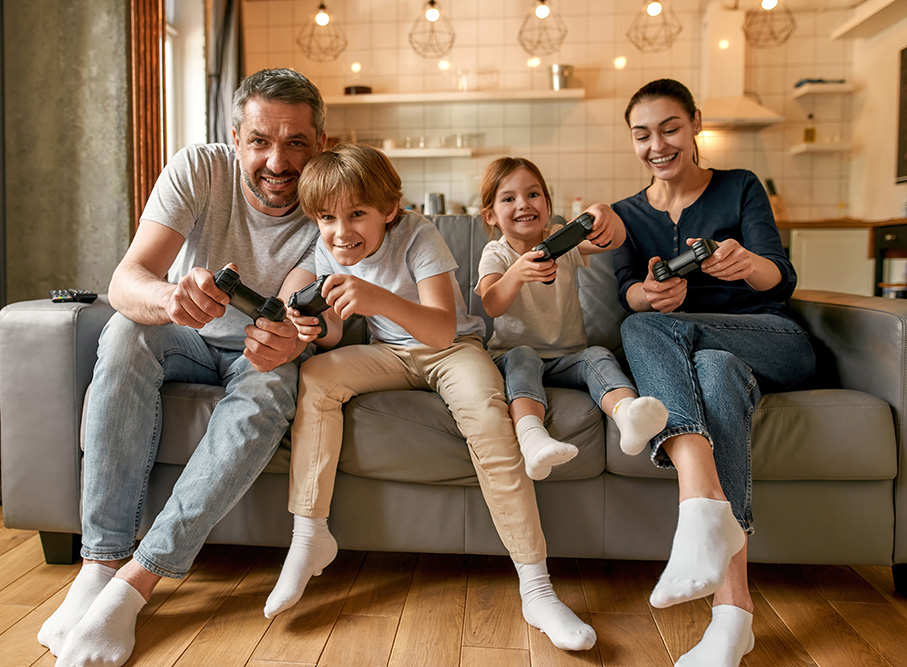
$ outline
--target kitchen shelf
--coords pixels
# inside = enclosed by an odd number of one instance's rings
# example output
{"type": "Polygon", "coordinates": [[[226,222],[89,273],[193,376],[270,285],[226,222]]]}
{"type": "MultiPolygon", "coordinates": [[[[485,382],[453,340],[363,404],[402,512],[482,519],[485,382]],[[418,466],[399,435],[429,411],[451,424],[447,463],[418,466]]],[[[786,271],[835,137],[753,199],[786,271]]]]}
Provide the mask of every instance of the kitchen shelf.
{"type": "Polygon", "coordinates": [[[815,142],[813,143],[802,143],[792,146],[789,151],[789,155],[794,155],[810,153],[842,153],[851,151],[851,144],[844,142],[815,142]]]}
{"type": "Polygon", "coordinates": [[[846,82],[844,83],[814,83],[806,84],[795,89],[793,94],[793,98],[799,98],[805,96],[817,94],[844,94],[853,92],[854,88],[852,84],[846,82]]]}
{"type": "Polygon", "coordinates": [[[473,149],[469,148],[396,148],[382,151],[390,158],[430,158],[471,157],[473,154],[473,149]]]}
{"type": "Polygon", "coordinates": [[[852,38],[866,38],[872,36],[907,17],[907,0],[868,0],[855,8],[851,18],[832,31],[831,39],[852,38]]]}
{"type": "Polygon", "coordinates": [[[585,88],[569,88],[559,91],[547,90],[506,90],[459,92],[455,91],[427,93],[401,93],[349,95],[324,97],[324,103],[329,106],[377,105],[386,104],[472,102],[494,101],[545,100],[577,100],[585,98],[585,88]]]}

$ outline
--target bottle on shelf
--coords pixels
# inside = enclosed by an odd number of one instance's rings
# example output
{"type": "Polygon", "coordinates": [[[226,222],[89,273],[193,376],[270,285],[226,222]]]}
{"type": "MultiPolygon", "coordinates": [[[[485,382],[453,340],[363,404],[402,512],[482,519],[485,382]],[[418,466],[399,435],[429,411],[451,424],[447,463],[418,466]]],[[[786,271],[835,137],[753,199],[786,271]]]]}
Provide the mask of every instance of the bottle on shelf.
{"type": "Polygon", "coordinates": [[[816,140],[816,130],[814,122],[814,116],[811,112],[808,116],[808,121],[807,125],[804,130],[803,139],[804,143],[814,143],[816,140]]]}

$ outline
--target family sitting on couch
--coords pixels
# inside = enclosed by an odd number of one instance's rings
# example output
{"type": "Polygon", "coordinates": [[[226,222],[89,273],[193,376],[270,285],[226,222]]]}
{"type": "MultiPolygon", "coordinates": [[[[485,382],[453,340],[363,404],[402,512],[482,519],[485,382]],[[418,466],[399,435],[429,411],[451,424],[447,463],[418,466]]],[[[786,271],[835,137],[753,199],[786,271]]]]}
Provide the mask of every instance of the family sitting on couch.
{"type": "Polygon", "coordinates": [[[475,289],[495,326],[486,350],[483,320],[468,314],[452,274],[457,264],[434,225],[417,213],[400,211],[401,179],[382,152],[354,143],[325,150],[324,105],[316,86],[292,70],[263,70],[245,79],[233,97],[233,144],[190,145],[171,160],[149,198],[133,242],[112,276],[108,298],[117,311],[101,336],[86,422],[82,503],[82,566],[65,599],[37,634],[63,666],[123,665],[133,651],[136,618],[161,577],[184,577],[210,532],[263,471],[292,422],[289,510],[294,524],[290,550],[263,613],[269,618],[291,607],[338,552],[327,522],[342,439],[342,405],[358,394],[389,389],[429,389],[443,397],[466,441],[493,523],[517,570],[524,618],[561,649],[581,651],[595,646],[596,633],[557,598],[548,577],[546,547],[532,482],[577,455],[576,446],[552,438],[545,429],[546,386],[583,387],[620,430],[623,450],[634,455],[649,446],[654,465],[677,468],[680,513],[669,560],[649,600],[662,608],[714,594],[712,621],[699,644],[678,660],[677,665],[736,666],[754,644],[745,544],[754,527],[751,508],[750,419],[763,389],[786,390],[802,386],[811,376],[815,360],[807,334],[784,313],[797,278],[782,248],[765,192],[751,172],[706,170],[699,166],[696,139],[702,119],[687,88],[667,78],[647,84],[631,99],[625,114],[636,153],[654,177],[649,188],[612,206],[590,206],[590,232],[554,260],[536,247],[550,236],[551,200],[541,171],[525,158],[501,158],[490,165],[482,182],[482,212],[492,238],[484,250],[475,289]],[[165,380],[224,385],[227,394],[215,407],[206,432],[138,548],[134,547],[159,433],[159,389],[165,380]],[[609,349],[587,345],[574,274],[599,252],[613,252],[621,302],[633,314],[623,323],[622,341],[636,388],[609,349]],[[322,320],[288,309],[289,318],[249,320],[214,282],[214,270],[228,265],[256,292],[288,298],[324,274],[321,292],[329,307],[322,320]],[[700,238],[718,243],[694,274],[657,280],[652,268],[661,259],[672,259],[700,238]],[[373,342],[334,348],[352,314],[365,317],[373,342]]]}

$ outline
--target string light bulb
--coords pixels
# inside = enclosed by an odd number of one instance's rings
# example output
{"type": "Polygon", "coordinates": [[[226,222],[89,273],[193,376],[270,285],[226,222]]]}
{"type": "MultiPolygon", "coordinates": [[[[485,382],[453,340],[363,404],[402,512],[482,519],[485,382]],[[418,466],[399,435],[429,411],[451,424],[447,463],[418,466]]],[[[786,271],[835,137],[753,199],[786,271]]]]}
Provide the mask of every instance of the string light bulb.
{"type": "Polygon", "coordinates": [[[435,0],[430,0],[428,4],[428,8],[426,9],[425,16],[426,20],[433,23],[439,20],[440,16],[440,12],[436,5],[435,0]]]}
{"type": "Polygon", "coordinates": [[[662,11],[663,8],[660,2],[650,2],[647,6],[646,11],[649,16],[654,17],[658,16],[662,11]]]}
{"type": "Polygon", "coordinates": [[[778,4],[778,0],[762,0],[761,6],[765,11],[770,11],[776,8],[778,4]]]}
{"type": "Polygon", "coordinates": [[[318,6],[318,11],[315,16],[315,20],[316,24],[323,27],[329,25],[331,18],[326,9],[325,5],[323,3],[318,6]]]}
{"type": "Polygon", "coordinates": [[[540,0],[539,4],[535,8],[535,13],[538,18],[543,19],[547,18],[550,14],[550,7],[546,4],[545,0],[540,0]]]}

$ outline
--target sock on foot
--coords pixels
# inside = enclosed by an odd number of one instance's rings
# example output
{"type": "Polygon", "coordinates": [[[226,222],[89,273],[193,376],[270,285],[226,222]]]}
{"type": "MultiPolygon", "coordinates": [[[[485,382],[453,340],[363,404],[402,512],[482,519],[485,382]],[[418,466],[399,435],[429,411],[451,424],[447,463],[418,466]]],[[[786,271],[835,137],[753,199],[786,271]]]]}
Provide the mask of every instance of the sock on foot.
{"type": "Polygon", "coordinates": [[[620,432],[620,446],[622,451],[629,455],[636,455],[643,451],[650,440],[664,429],[668,416],[667,410],[661,401],[653,397],[645,396],[643,397],[628,397],[617,402],[612,411],[612,416],[620,432]]]}
{"type": "Polygon", "coordinates": [[[566,462],[574,458],[579,453],[576,446],[553,439],[546,430],[541,420],[536,415],[528,415],[521,418],[516,425],[516,432],[522,454],[524,458],[527,475],[534,480],[544,479],[550,474],[552,467],[566,462]]]}
{"type": "Polygon", "coordinates": [[[40,644],[48,648],[53,655],[58,656],[69,633],[82,618],[91,604],[116,573],[117,569],[96,563],[88,563],[83,565],[70,587],[63,602],[44,623],[38,633],[37,638],[40,644]]]}
{"type": "Polygon", "coordinates": [[[554,645],[565,650],[578,651],[591,649],[596,644],[596,635],[594,629],[576,616],[556,595],[550,582],[545,560],[531,564],[515,563],[520,582],[520,593],[522,601],[522,609],[525,620],[531,625],[547,635],[554,645]]]}
{"type": "Polygon", "coordinates": [[[56,663],[56,667],[119,667],[127,661],[133,651],[135,640],[135,625],[137,616],[146,602],[143,596],[125,580],[112,578],[90,606],[84,616],[69,634],[56,663]]]}
{"type": "Polygon", "coordinates": [[[321,574],[324,568],[332,562],[338,553],[337,543],[328,530],[326,518],[312,518],[294,515],[294,528],[290,548],[275,587],[269,596],[264,609],[264,617],[271,618],[296,604],[301,597],[310,578],[321,574]]]}
{"type": "Polygon", "coordinates": [[[714,593],[723,583],[730,560],[745,545],[745,534],[734,517],[729,502],[702,498],[691,498],[680,503],[678,522],[668,563],[650,597],[650,603],[657,608],[665,608],[679,603],[701,598],[714,593]]]}
{"type": "Polygon", "coordinates": [[[753,615],[743,609],[730,605],[719,605],[712,608],[712,619],[700,642],[676,662],[676,667],[738,667],[742,657],[754,649],[755,640],[752,628],[753,615]]]}

